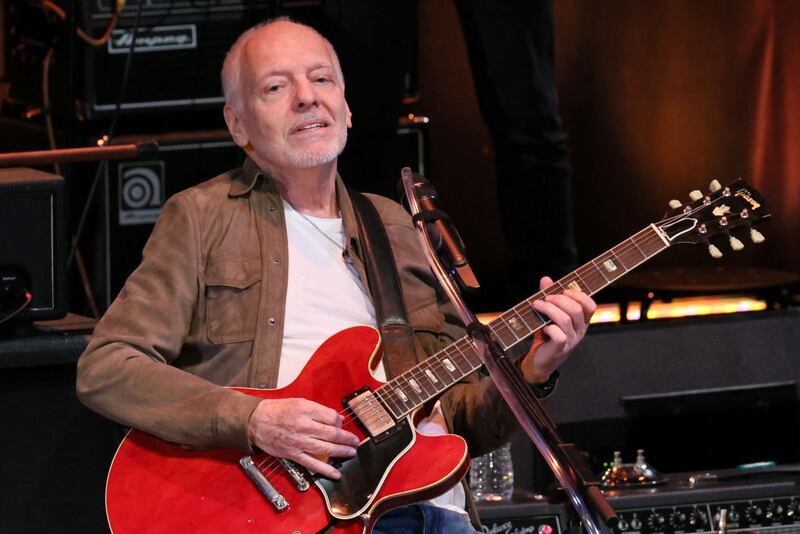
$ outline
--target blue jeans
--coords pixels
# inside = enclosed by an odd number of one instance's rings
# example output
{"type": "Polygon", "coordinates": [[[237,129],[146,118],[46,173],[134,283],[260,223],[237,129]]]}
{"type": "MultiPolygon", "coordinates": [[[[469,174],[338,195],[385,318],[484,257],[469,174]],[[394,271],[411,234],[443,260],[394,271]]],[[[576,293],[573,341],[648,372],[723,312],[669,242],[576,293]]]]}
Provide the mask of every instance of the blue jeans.
{"type": "Polygon", "coordinates": [[[465,515],[428,504],[415,504],[390,511],[381,517],[373,530],[373,534],[475,534],[476,532],[465,515]]]}

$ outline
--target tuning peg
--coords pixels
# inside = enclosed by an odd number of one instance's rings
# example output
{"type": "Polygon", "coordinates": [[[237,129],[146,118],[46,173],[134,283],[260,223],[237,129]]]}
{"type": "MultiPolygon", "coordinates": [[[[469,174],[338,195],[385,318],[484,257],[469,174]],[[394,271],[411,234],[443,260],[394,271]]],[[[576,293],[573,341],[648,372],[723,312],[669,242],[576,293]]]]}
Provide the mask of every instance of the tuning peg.
{"type": "Polygon", "coordinates": [[[719,181],[715,179],[710,183],[710,184],[709,188],[711,192],[715,192],[720,190],[722,187],[719,181]]]}
{"type": "Polygon", "coordinates": [[[750,236],[753,243],[758,244],[759,244],[765,241],[765,239],[764,235],[754,228],[751,228],[750,232],[750,236]]]}
{"type": "Polygon", "coordinates": [[[679,208],[683,205],[682,204],[679,200],[675,199],[671,200],[670,200],[668,205],[669,205],[670,208],[675,209],[679,208]]]}
{"type": "Polygon", "coordinates": [[[696,201],[700,199],[704,196],[702,192],[698,190],[694,190],[689,193],[689,196],[692,201],[696,201]]]}
{"type": "Polygon", "coordinates": [[[730,236],[729,242],[731,247],[733,251],[739,251],[743,249],[744,247],[743,243],[740,240],[733,236],[730,236]]]}
{"type": "Polygon", "coordinates": [[[714,245],[713,244],[709,244],[708,250],[710,255],[714,258],[717,259],[721,258],[723,255],[721,251],[714,245]]]}

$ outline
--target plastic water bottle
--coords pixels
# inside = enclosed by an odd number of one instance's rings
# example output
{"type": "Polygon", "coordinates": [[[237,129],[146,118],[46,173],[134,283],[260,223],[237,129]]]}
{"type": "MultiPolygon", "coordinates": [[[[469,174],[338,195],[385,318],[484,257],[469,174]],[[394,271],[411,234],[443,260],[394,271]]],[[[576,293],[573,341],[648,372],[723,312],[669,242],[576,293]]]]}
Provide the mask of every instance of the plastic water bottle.
{"type": "Polygon", "coordinates": [[[489,501],[493,502],[510,501],[512,497],[514,482],[513,466],[509,442],[503,446],[483,456],[472,459],[470,470],[470,488],[476,501],[489,501]]]}

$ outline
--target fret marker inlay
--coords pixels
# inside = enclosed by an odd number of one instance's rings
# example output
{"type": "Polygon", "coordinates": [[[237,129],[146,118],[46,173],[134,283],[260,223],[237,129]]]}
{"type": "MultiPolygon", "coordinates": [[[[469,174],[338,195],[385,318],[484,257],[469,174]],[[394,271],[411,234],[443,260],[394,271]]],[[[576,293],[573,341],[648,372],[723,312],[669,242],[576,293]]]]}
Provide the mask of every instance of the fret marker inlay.
{"type": "Polygon", "coordinates": [[[398,395],[403,402],[407,402],[408,400],[408,398],[402,389],[398,387],[399,388],[395,388],[395,390],[398,395]]]}
{"type": "Polygon", "coordinates": [[[582,289],[578,282],[575,279],[568,284],[568,287],[572,289],[577,291],[582,292],[582,289]]]}
{"type": "Polygon", "coordinates": [[[518,332],[524,330],[523,326],[520,322],[516,317],[511,317],[508,321],[509,325],[516,331],[518,332]]]}
{"type": "Polygon", "coordinates": [[[418,394],[422,393],[422,391],[415,379],[409,379],[409,381],[408,381],[411,386],[418,394]]]}
{"type": "Polygon", "coordinates": [[[446,358],[442,360],[442,362],[446,369],[451,372],[455,372],[457,370],[456,369],[452,362],[447,358],[446,358]]]}
{"type": "Polygon", "coordinates": [[[435,375],[430,369],[426,369],[425,372],[426,376],[431,380],[431,382],[435,384],[439,382],[436,376],[435,375]]]}
{"type": "Polygon", "coordinates": [[[607,260],[603,262],[603,266],[605,267],[608,272],[613,272],[617,270],[617,267],[615,263],[610,259],[607,260]]]}

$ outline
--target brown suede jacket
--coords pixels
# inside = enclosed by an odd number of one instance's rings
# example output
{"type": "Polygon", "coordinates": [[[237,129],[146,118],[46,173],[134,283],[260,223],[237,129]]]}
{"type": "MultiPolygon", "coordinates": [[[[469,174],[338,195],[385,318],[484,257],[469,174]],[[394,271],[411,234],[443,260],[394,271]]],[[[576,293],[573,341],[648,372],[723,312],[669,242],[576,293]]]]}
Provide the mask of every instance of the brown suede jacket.
{"type": "MultiPolygon", "coordinates": [[[[287,281],[287,240],[281,198],[272,180],[248,159],[242,167],[175,195],[166,203],[144,252],[142,262],[98,324],[86,350],[78,362],[77,389],[81,402],[108,418],[177,443],[200,448],[221,447],[249,449],[246,429],[248,418],[261,399],[228,389],[222,386],[275,387],[278,374],[287,281]]],[[[383,197],[369,196],[382,218],[394,252],[409,318],[415,331],[419,361],[444,347],[465,333],[443,296],[423,254],[408,214],[397,204],[383,197]]],[[[449,429],[465,438],[474,457],[501,444],[517,424],[493,383],[473,375],[449,389],[440,400],[449,429]]],[[[368,289],[353,210],[346,188],[337,181],[337,194],[347,240],[346,246],[364,285],[368,289]]]]}

